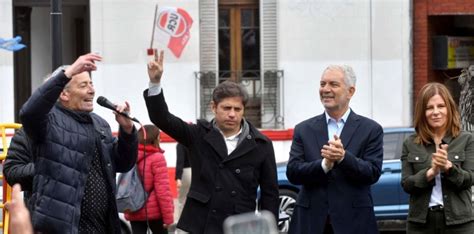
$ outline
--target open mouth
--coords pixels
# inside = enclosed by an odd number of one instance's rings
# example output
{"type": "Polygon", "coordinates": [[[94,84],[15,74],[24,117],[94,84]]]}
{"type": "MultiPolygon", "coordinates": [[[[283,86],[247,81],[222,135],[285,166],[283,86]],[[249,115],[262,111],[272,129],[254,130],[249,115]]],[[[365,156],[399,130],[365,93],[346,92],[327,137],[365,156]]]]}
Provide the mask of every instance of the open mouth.
{"type": "Polygon", "coordinates": [[[84,99],[83,101],[86,103],[91,104],[93,104],[93,99],[84,99]]]}

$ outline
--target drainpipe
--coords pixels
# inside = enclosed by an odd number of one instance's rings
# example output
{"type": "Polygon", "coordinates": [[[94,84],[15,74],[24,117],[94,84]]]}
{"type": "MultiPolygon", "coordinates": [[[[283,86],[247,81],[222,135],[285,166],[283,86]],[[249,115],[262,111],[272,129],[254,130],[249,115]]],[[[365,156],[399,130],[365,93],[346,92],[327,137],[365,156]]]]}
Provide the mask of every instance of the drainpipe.
{"type": "Polygon", "coordinates": [[[371,118],[375,118],[374,113],[374,96],[373,94],[374,92],[373,65],[374,60],[373,51],[374,42],[373,37],[373,4],[372,0],[370,0],[369,3],[369,55],[369,69],[370,89],[370,95],[369,93],[370,101],[370,116],[371,118]]]}
{"type": "Polygon", "coordinates": [[[52,72],[59,66],[63,65],[62,58],[62,0],[51,0],[51,32],[52,64],[52,72]]]}
{"type": "Polygon", "coordinates": [[[408,122],[410,123],[409,126],[412,126],[413,121],[414,109],[414,95],[416,95],[414,92],[414,84],[415,80],[414,76],[414,72],[413,63],[414,65],[413,57],[413,53],[414,47],[413,49],[414,41],[414,1],[410,0],[408,5],[409,19],[408,23],[409,27],[409,42],[410,46],[408,56],[408,64],[407,68],[409,80],[407,89],[410,90],[409,95],[409,103],[408,107],[409,111],[408,110],[409,117],[408,122]]]}

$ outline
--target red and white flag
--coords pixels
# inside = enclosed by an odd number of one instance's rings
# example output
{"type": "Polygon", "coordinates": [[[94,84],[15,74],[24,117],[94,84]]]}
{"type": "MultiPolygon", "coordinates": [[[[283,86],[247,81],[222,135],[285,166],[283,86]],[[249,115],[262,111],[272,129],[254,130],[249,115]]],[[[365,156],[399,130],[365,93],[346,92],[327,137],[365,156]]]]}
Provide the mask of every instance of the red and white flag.
{"type": "Polygon", "coordinates": [[[180,8],[170,7],[164,7],[159,10],[157,18],[155,23],[156,27],[155,34],[155,38],[160,42],[168,47],[174,55],[178,58],[181,56],[182,52],[190,38],[190,29],[192,25],[193,21],[189,14],[184,10],[180,8]]]}

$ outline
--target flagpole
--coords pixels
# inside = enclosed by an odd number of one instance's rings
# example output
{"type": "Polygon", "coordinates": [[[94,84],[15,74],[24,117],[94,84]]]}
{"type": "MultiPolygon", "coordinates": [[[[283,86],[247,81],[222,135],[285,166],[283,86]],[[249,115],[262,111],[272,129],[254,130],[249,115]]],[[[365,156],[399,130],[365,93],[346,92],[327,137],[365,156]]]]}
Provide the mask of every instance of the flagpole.
{"type": "Polygon", "coordinates": [[[155,7],[154,17],[153,24],[151,40],[150,47],[148,51],[148,55],[153,55],[153,45],[155,32],[156,26],[156,21],[158,6],[158,4],[156,4],[155,7]],[[151,50],[151,54],[150,52],[151,50]]]}
{"type": "Polygon", "coordinates": [[[52,72],[58,67],[62,65],[62,9],[62,0],[51,0],[51,39],[52,61],[52,72]]]}

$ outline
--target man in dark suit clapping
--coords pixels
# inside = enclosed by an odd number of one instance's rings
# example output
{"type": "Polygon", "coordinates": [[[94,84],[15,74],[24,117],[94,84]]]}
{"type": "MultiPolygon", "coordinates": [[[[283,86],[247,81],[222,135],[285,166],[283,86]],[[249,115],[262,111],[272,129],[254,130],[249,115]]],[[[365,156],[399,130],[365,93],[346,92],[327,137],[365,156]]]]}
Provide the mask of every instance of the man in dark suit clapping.
{"type": "Polygon", "coordinates": [[[305,233],[365,234],[378,233],[375,218],[370,188],[380,177],[383,158],[383,129],[379,124],[372,120],[356,114],[348,105],[355,92],[356,78],[352,68],[346,65],[331,65],[324,71],[320,81],[319,92],[321,101],[325,109],[324,113],[304,121],[295,127],[289,162],[287,166],[287,174],[289,181],[302,186],[291,221],[289,233],[305,233]]]}

